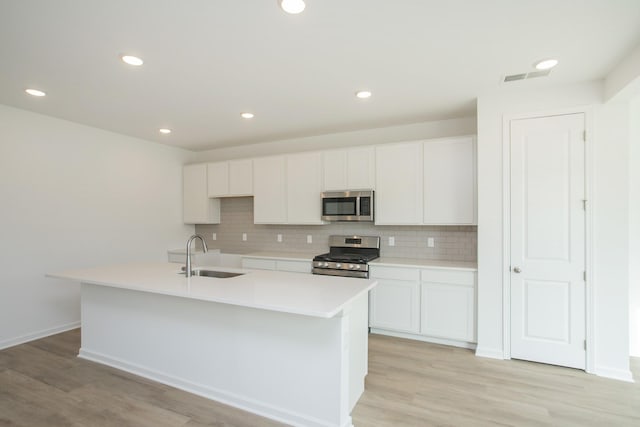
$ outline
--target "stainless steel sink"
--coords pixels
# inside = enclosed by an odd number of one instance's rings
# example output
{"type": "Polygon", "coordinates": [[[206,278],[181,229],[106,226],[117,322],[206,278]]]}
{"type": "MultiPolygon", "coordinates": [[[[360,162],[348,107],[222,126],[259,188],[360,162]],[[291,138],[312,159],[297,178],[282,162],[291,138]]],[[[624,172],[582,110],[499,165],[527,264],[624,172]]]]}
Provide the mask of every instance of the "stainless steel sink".
{"type": "MultiPolygon", "coordinates": [[[[229,278],[239,276],[246,273],[241,273],[222,271],[202,269],[192,270],[192,276],[208,277],[221,278],[229,278]]],[[[183,270],[180,274],[186,274],[183,270]]]]}
{"type": "Polygon", "coordinates": [[[199,270],[194,270],[193,273],[194,276],[212,277],[219,278],[227,278],[239,276],[245,273],[239,273],[222,271],[210,270],[201,269],[199,270]]]}

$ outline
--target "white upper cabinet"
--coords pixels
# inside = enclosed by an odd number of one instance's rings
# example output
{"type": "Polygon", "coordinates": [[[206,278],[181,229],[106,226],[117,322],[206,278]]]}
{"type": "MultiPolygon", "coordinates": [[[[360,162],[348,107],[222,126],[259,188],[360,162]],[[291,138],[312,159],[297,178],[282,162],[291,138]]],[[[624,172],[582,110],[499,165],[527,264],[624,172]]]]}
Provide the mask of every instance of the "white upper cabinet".
{"type": "Polygon", "coordinates": [[[424,141],[424,163],[423,167],[424,179],[424,216],[423,220],[425,224],[476,224],[476,179],[475,142],[473,137],[464,137],[424,141]]]}
{"type": "Polygon", "coordinates": [[[337,150],[325,151],[323,154],[324,181],[323,186],[323,190],[342,190],[375,189],[375,148],[371,146],[337,150]]]}
{"type": "Polygon", "coordinates": [[[259,224],[283,224],[287,222],[287,201],[286,162],[285,156],[276,156],[272,157],[258,158],[253,160],[253,180],[254,202],[254,223],[259,224]]]}
{"type": "Polygon", "coordinates": [[[207,164],[196,164],[194,165],[186,165],[183,169],[183,221],[187,224],[216,224],[220,223],[220,202],[216,199],[210,199],[208,196],[207,184],[208,180],[207,175],[207,164]]]}
{"type": "Polygon", "coordinates": [[[248,196],[253,194],[253,171],[251,159],[244,159],[230,161],[211,163],[207,164],[208,176],[208,197],[248,196]]]}
{"type": "Polygon", "coordinates": [[[323,190],[327,191],[334,190],[344,190],[348,189],[347,178],[347,150],[331,150],[323,152],[323,168],[324,172],[323,183],[323,190]]]}
{"type": "Polygon", "coordinates": [[[321,217],[321,199],[320,194],[322,190],[322,153],[316,152],[311,153],[304,153],[286,156],[287,206],[287,223],[292,224],[323,224],[321,217]]]}
{"type": "Polygon", "coordinates": [[[375,158],[376,193],[375,198],[375,224],[380,225],[390,224],[401,225],[419,225],[423,223],[423,178],[422,174],[423,162],[423,142],[406,143],[382,145],[376,147],[375,158]]]}
{"type": "Polygon", "coordinates": [[[241,160],[237,160],[229,161],[229,194],[235,196],[246,196],[253,195],[253,161],[250,159],[243,159],[241,160]]]}
{"type": "Polygon", "coordinates": [[[216,197],[227,196],[229,192],[228,162],[218,162],[216,163],[211,163],[207,164],[208,195],[208,197],[216,197]]]}

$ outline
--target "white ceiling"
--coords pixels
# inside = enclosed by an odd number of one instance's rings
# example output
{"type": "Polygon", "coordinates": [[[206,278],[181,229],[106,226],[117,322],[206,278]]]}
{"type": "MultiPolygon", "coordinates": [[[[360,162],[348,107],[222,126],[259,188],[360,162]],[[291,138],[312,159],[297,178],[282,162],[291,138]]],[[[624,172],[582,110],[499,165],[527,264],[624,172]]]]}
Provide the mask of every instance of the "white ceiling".
{"type": "Polygon", "coordinates": [[[286,15],[274,0],[0,0],[0,103],[144,139],[195,150],[474,115],[477,95],[521,85],[551,85],[601,79],[640,42],[640,0],[307,0],[307,9],[300,15],[286,15]],[[561,63],[547,78],[503,84],[503,75],[531,71],[534,61],[555,56],[561,63]],[[135,69],[118,60],[122,53],[139,55],[146,63],[135,69]],[[34,98],[23,93],[28,86],[47,91],[46,98],[34,98]],[[353,95],[359,89],[371,89],[374,97],[363,101],[353,95]],[[159,127],[170,127],[174,133],[165,137],[157,132],[159,127]],[[254,120],[240,119],[242,111],[255,112],[254,120]]]}

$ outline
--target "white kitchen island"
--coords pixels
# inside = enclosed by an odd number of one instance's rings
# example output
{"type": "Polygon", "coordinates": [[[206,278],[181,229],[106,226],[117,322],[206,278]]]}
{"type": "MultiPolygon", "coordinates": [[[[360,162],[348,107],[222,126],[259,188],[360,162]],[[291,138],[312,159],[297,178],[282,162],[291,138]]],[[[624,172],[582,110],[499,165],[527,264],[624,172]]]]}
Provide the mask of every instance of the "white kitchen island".
{"type": "Polygon", "coordinates": [[[318,276],[308,274],[243,270],[215,267],[210,269],[247,273],[232,278],[190,277],[178,274],[179,265],[167,263],[151,263],[114,266],[62,272],[48,276],[81,282],[82,342],[79,357],[105,364],[255,413],[293,425],[347,427],[352,425],[350,413],[363,391],[367,365],[368,292],[377,283],[372,280],[318,276]]]}

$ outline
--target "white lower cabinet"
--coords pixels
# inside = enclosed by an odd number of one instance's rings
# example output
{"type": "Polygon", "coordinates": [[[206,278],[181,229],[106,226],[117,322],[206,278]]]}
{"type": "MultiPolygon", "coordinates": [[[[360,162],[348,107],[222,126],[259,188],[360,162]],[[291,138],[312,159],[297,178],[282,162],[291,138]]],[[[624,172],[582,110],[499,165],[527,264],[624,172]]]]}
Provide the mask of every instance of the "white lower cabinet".
{"type": "Polygon", "coordinates": [[[419,269],[411,269],[388,267],[378,267],[371,266],[370,277],[378,280],[378,284],[370,293],[370,327],[410,333],[419,333],[420,322],[419,269]]]}
{"type": "Polygon", "coordinates": [[[311,273],[312,263],[310,260],[294,260],[282,259],[260,258],[244,257],[242,260],[242,267],[249,269],[267,270],[304,273],[311,273]]]}
{"type": "Polygon", "coordinates": [[[420,334],[429,336],[468,342],[476,342],[475,325],[475,272],[450,270],[422,269],[421,274],[421,321],[420,334]]]}
{"type": "Polygon", "coordinates": [[[468,270],[442,269],[429,269],[371,266],[371,277],[378,280],[378,285],[370,292],[370,326],[375,332],[395,334],[399,333],[405,337],[456,345],[467,346],[476,342],[476,321],[475,272],[468,270]]]}
{"type": "Polygon", "coordinates": [[[276,261],[272,259],[247,258],[246,258],[242,258],[242,267],[247,269],[270,270],[276,270],[276,261]]]}

